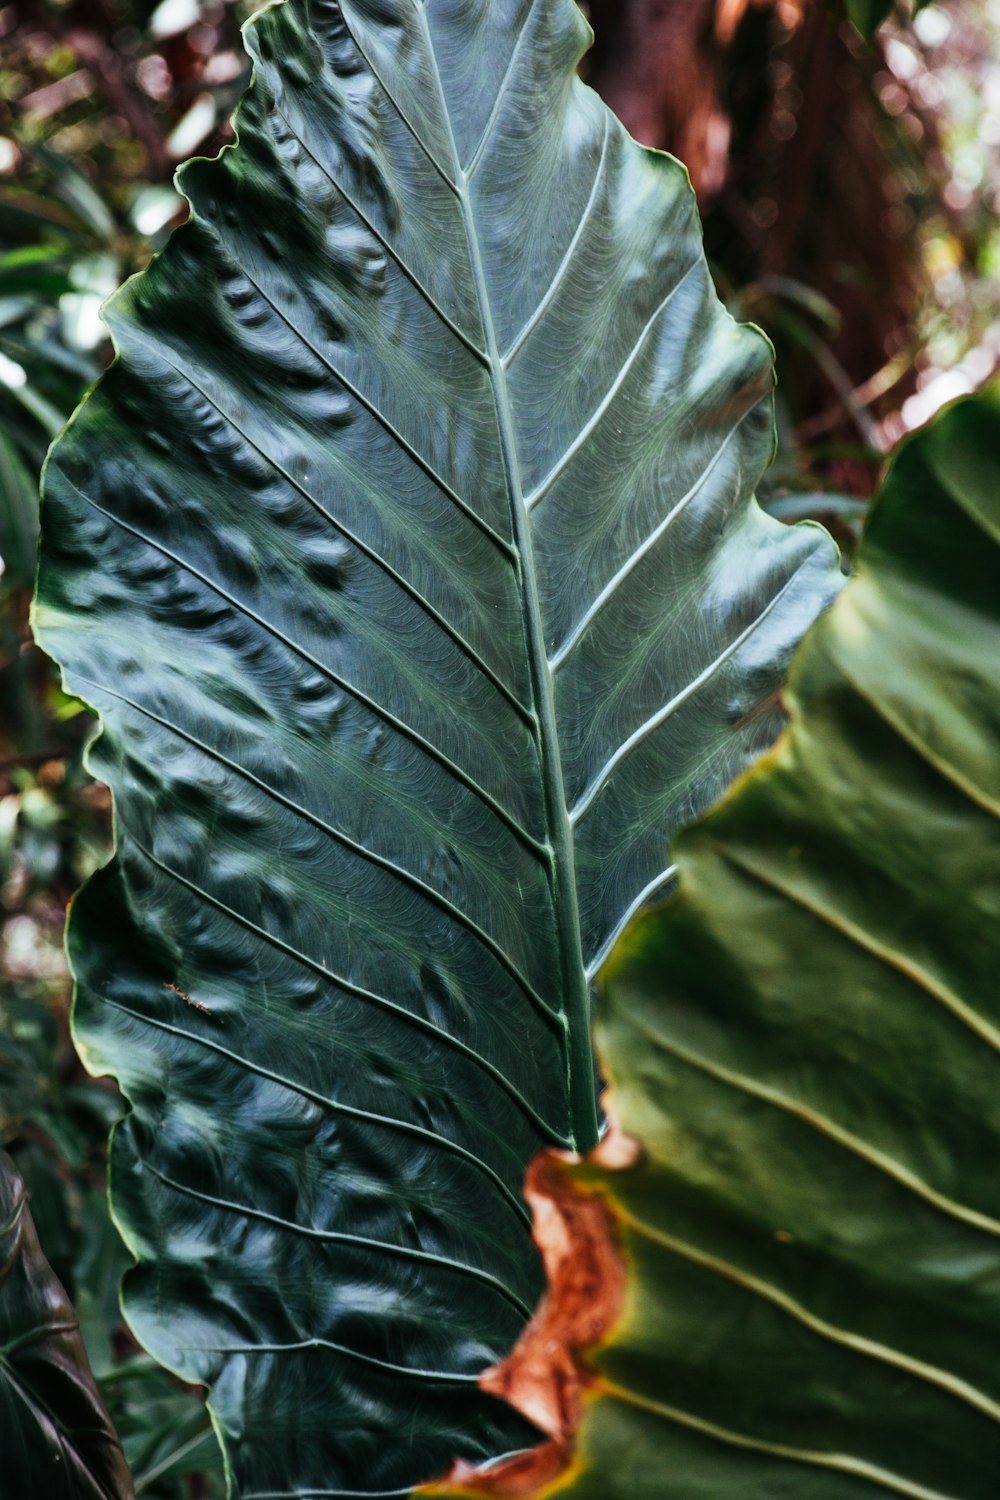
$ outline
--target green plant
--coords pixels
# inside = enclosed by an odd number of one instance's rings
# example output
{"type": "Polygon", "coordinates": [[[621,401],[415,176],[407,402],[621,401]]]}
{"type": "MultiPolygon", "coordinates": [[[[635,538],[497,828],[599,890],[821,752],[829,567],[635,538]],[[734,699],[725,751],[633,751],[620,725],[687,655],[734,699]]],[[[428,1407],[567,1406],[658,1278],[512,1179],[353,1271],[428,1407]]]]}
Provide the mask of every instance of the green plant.
{"type": "Polygon", "coordinates": [[[43,1493],[52,1500],[132,1500],[132,1488],[122,1452],[91,1377],[77,1321],[65,1294],[43,1257],[28,1207],[25,1186],[9,1158],[0,1151],[0,1423],[4,1438],[3,1492],[12,1497],[43,1493]]]}
{"type": "Polygon", "coordinates": [[[239,148],[184,169],[193,220],[107,310],[119,358],[53,450],[46,473],[36,634],[103,721],[91,763],[116,796],[117,854],[75,900],[69,943],[78,985],[74,1035],[89,1067],[118,1077],[132,1110],[113,1135],[112,1209],[138,1264],[124,1283],[130,1326],[159,1359],[189,1380],[207,1383],[236,1493],[401,1495],[460,1453],[477,1460],[532,1442],[532,1428],[476,1389],[476,1375],[515,1340],[541,1285],[520,1193],[524,1163],[544,1144],[591,1146],[598,1136],[588,993],[593,973],[631,913],[670,883],[669,836],[772,739],[781,718],[775,694],[796,639],[837,587],[833,548],[816,527],[789,531],[759,514],[750,494],[771,447],[770,363],[765,341],[724,314],[711,291],[684,169],[635,146],[573,74],[587,30],[566,0],[324,6],[297,1],[261,14],[248,34],[257,76],[237,119],[239,148]]]}
{"type": "MultiPolygon", "coordinates": [[[[9,941],[0,1004],[0,1139],[29,1194],[34,1222],[48,1261],[75,1307],[98,1395],[119,1436],[139,1500],[201,1500],[224,1493],[221,1461],[204,1404],[137,1348],[122,1327],[118,1299],[119,1281],[131,1261],[110,1218],[103,1183],[106,1133],[122,1111],[117,1091],[85,1076],[62,1030],[61,975],[21,977],[11,959],[16,940],[9,941]],[[189,1476],[197,1476],[199,1488],[188,1490],[189,1476]]],[[[23,1317],[26,1310],[19,1304],[24,1282],[15,1278],[0,1284],[0,1316],[23,1317]]],[[[33,1497],[36,1489],[5,1463],[0,1489],[5,1500],[33,1497]]],[[[38,1394],[59,1416],[60,1404],[40,1381],[38,1394]]],[[[42,1428],[35,1448],[43,1446],[47,1430],[42,1428]]]]}
{"type": "Polygon", "coordinates": [[[880,28],[892,16],[894,9],[909,14],[918,12],[930,0],[912,0],[906,7],[897,5],[896,0],[842,0],[843,8],[848,18],[866,41],[872,42],[880,28]]]}
{"type": "Polygon", "coordinates": [[[554,1442],[532,1461],[541,1483],[501,1470],[442,1489],[441,1494],[591,1497],[595,1500],[731,1500],[753,1494],[808,1500],[989,1500],[1000,1472],[1000,1383],[996,1369],[1000,1225],[995,1169],[1000,868],[1000,385],[952,408],[900,450],[862,540],[857,574],[797,652],[789,687],[790,726],[779,742],[676,847],[682,873],[675,897],[635,923],[610,964],[596,1037],[613,1086],[613,1112],[642,1153],[623,1169],[542,1163],[533,1180],[547,1211],[538,1224],[561,1268],[547,1318],[505,1368],[483,1382],[543,1412],[554,1442]],[[569,1328],[573,1277],[607,1313],[596,1350],[590,1329],[569,1328]]]}
{"type": "Polygon", "coordinates": [[[110,210],[79,169],[53,151],[35,147],[36,172],[46,193],[2,184],[3,228],[0,234],[0,503],[3,507],[2,548],[7,585],[32,583],[38,510],[35,479],[50,441],[57,435],[85,390],[100,374],[105,335],[97,316],[99,306],[121,279],[123,233],[110,210]]]}
{"type": "MultiPolygon", "coordinates": [[[[135,1345],[122,1324],[117,1285],[130,1259],[110,1219],[104,1186],[107,1135],[122,1106],[112,1086],[86,1077],[67,1036],[68,981],[62,945],[66,903],[82,880],[109,857],[110,825],[107,791],[93,784],[82,765],[82,745],[92,720],[79,703],[60,692],[51,664],[31,645],[27,619],[38,526],[38,473],[47,443],[100,372],[106,335],[97,319],[97,305],[138,251],[126,219],[98,197],[83,173],[54,152],[36,145],[16,182],[0,180],[0,859],[0,1141],[24,1182],[45,1256],[77,1311],[97,1390],[117,1432],[140,1500],[207,1500],[224,1492],[221,1458],[200,1393],[184,1388],[135,1345]]],[[[0,1494],[23,1500],[36,1491],[5,1462],[0,1494]]]]}

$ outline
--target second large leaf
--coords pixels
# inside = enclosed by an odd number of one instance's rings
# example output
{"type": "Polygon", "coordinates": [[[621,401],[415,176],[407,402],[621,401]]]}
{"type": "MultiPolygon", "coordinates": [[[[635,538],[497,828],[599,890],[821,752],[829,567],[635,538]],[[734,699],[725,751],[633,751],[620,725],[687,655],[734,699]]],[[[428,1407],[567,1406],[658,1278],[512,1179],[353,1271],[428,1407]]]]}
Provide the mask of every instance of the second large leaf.
{"type": "Polygon", "coordinates": [[[293,1],[263,14],[248,33],[257,75],[237,120],[239,147],[184,171],[193,220],[108,309],[120,359],[53,452],[47,473],[38,633],[104,723],[92,762],[116,794],[118,855],[77,900],[70,940],[79,986],[75,1031],[92,1067],[116,1073],[133,1107],[112,1152],[113,1208],[139,1263],[125,1290],[130,1322],[150,1349],[188,1379],[207,1381],[239,1495],[403,1495],[455,1455],[486,1458],[530,1440],[530,1431],[476,1391],[475,1375],[514,1342],[540,1287],[520,1191],[524,1163],[544,1142],[589,1147],[597,1130],[589,1028],[589,978],[627,915],[669,879],[669,834],[774,735],[773,693],[798,636],[835,587],[832,549],[822,533],[768,523],[749,499],[770,447],[770,362],[762,338],[731,323],[711,293],[691,192],[678,164],[637,148],[574,73],[587,28],[565,0],[352,0],[340,6],[293,1]]]}

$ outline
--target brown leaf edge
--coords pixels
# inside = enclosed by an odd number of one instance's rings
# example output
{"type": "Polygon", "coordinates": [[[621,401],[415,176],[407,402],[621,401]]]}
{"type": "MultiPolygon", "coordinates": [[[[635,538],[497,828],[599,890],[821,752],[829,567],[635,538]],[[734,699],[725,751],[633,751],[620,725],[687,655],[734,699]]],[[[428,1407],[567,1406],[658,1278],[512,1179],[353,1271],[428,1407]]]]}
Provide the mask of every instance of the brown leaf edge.
{"type": "Polygon", "coordinates": [[[582,1180],[576,1170],[580,1166],[619,1171],[635,1164],[641,1153],[638,1143],[622,1131],[608,1109],[609,1129],[598,1147],[585,1157],[557,1150],[544,1151],[528,1166],[524,1193],[533,1213],[533,1238],[543,1258],[548,1286],[532,1319],[509,1356],[480,1376],[479,1388],[510,1403],[549,1436],[540,1446],[478,1468],[458,1459],[446,1476],[415,1491],[418,1496],[461,1496],[471,1500],[525,1500],[567,1475],[573,1464],[576,1438],[583,1417],[586,1394],[600,1383],[588,1357],[609,1337],[624,1308],[627,1270],[615,1211],[601,1192],[599,1181],[582,1180]]]}

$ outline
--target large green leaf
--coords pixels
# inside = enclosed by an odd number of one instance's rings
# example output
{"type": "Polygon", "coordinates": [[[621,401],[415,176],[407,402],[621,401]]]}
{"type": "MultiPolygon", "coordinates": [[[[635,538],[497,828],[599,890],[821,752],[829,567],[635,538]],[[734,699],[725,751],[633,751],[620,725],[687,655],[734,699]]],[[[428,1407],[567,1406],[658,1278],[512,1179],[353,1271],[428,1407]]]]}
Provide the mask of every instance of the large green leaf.
{"type": "MultiPolygon", "coordinates": [[[[865,534],[856,578],[806,641],[791,672],[791,730],[715,811],[677,841],[681,875],[677,898],[633,926],[612,962],[598,1036],[622,1125],[643,1144],[645,1159],[628,1171],[574,1168],[578,1187],[610,1204],[624,1248],[629,1280],[623,1317],[591,1361],[596,1374],[573,1470],[536,1493],[590,1500],[880,1500],[994,1500],[1000,1485],[1000,1112],[1000,388],[952,409],[902,451],[865,534]]],[[[497,1483],[459,1493],[515,1494],[497,1483]]]]}
{"type": "Polygon", "coordinates": [[[129,1320],[147,1347],[188,1378],[208,1382],[239,1494],[402,1494],[458,1451],[485,1458],[530,1440],[530,1429],[476,1391],[475,1376],[515,1340],[540,1288],[520,1191],[524,1164],[543,1143],[590,1145],[597,1136],[588,1006],[591,974],[627,916],[669,880],[668,841],[675,824],[716,794],[777,731],[776,687],[799,634],[836,587],[831,543],[814,527],[790,532],[760,515],[749,494],[771,448],[770,360],[762,337],[732,323],[711,292],[690,186],[679,164],[636,147],[574,73],[588,30],[568,0],[349,0],[342,6],[293,0],[258,17],[248,34],[257,76],[238,117],[239,147],[183,172],[193,220],[107,310],[120,358],[53,451],[47,470],[38,636],[104,723],[92,761],[116,794],[118,856],[78,899],[69,942],[79,985],[75,1033],[93,1069],[114,1071],[134,1108],[113,1146],[112,1205],[139,1265],[125,1288],[129,1320]]]}
{"type": "Polygon", "coordinates": [[[133,1490],[124,1457],[94,1384],[75,1315],[62,1288],[43,1255],[29,1211],[24,1183],[9,1157],[0,1150],[0,1443],[2,1450],[0,1495],[17,1500],[131,1500],[133,1490]]]}

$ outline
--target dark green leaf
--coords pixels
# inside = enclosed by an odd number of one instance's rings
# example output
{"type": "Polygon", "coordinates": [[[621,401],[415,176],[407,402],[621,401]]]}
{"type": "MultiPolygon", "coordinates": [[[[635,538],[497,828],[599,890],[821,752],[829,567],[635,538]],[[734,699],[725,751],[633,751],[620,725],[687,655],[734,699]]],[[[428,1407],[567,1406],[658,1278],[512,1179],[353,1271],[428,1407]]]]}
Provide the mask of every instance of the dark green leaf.
{"type": "Polygon", "coordinates": [[[475,1376],[516,1338],[540,1286],[519,1190],[525,1161],[544,1143],[592,1144],[597,1124],[589,1026],[589,979],[627,916],[670,882],[670,833],[772,739],[779,721],[774,692],[799,634],[837,586],[832,546],[817,528],[792,532],[761,516],[749,496],[771,447],[770,358],[761,336],[733,324],[713,296],[687,176],[677,162],[637,148],[575,75],[587,28],[566,0],[292,3],[263,13],[249,33],[257,79],[238,117],[239,147],[183,172],[193,220],[107,310],[121,356],[49,459],[38,635],[104,722],[92,765],[116,793],[118,856],[76,901],[70,944],[80,987],[75,1030],[92,1068],[114,1071],[134,1108],[114,1139],[115,1212],[140,1263],[125,1285],[131,1326],[169,1367],[208,1384],[240,1494],[398,1494],[458,1452],[482,1458],[530,1440],[530,1430],[477,1392],[475,1376]]]}

